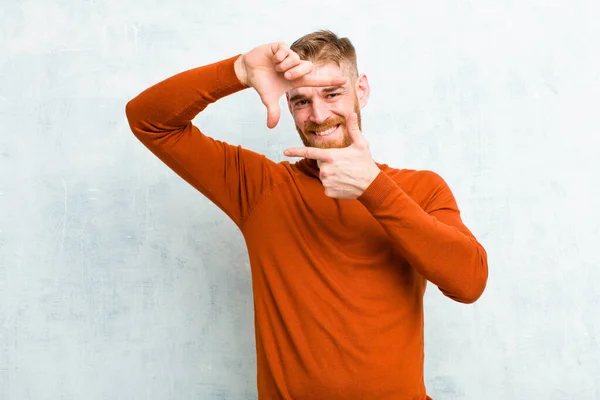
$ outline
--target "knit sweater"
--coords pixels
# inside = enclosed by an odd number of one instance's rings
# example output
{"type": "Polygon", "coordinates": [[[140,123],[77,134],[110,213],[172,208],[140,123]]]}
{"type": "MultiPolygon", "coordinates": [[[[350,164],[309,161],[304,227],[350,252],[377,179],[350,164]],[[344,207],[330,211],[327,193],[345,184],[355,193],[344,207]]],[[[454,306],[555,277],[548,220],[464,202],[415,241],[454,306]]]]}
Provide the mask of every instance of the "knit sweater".
{"type": "Polygon", "coordinates": [[[258,397],[262,400],[292,399],[297,400],[370,399],[427,400],[423,374],[424,355],[423,298],[427,280],[435,285],[449,298],[462,303],[473,303],[483,292],[487,279],[487,256],[485,250],[462,221],[454,196],[445,181],[436,173],[424,170],[396,169],[377,163],[380,172],[360,197],[354,200],[341,200],[327,197],[320,181],[318,167],[312,160],[274,162],[255,152],[214,139],[200,131],[191,121],[212,102],[247,88],[237,78],[233,65],[237,56],[180,73],[145,90],[127,104],[126,113],[132,131],[140,141],[169,167],[228,215],[243,234],[249,255],[254,301],[258,397]]]}

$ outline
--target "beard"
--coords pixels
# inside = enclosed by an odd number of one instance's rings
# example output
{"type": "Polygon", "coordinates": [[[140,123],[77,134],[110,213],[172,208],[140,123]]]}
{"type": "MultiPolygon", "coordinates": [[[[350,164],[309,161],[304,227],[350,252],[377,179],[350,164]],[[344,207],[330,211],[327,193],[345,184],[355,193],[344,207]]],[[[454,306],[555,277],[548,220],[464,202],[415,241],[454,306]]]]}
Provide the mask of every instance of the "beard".
{"type": "MultiPolygon", "coordinates": [[[[349,146],[352,144],[352,140],[346,128],[346,120],[342,117],[336,117],[329,119],[322,124],[315,124],[309,121],[306,125],[304,131],[296,124],[295,125],[297,131],[303,143],[306,147],[327,148],[344,148],[349,146]],[[313,138],[311,131],[325,130],[339,125],[342,132],[342,137],[324,141],[318,141],[313,138]]],[[[354,106],[354,111],[357,115],[358,128],[362,130],[361,115],[358,100],[356,100],[354,106]]]]}

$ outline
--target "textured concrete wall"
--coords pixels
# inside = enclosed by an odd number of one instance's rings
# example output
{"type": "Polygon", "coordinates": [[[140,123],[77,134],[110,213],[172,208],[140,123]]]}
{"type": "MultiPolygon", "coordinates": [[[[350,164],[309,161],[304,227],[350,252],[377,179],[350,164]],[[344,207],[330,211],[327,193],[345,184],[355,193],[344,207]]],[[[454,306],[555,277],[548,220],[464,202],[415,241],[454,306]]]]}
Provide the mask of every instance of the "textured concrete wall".
{"type": "MultiPolygon", "coordinates": [[[[2,0],[0,14],[0,399],[20,400],[35,399],[247,399],[256,398],[252,304],[248,261],[242,237],[228,218],[158,161],[130,133],[123,113],[126,102],[148,86],[182,70],[217,61],[274,40],[289,41],[315,29],[328,28],[351,38],[358,49],[360,69],[371,78],[372,99],[363,113],[364,131],[377,160],[396,167],[431,169],[443,175],[455,193],[465,221],[489,251],[490,279],[487,291],[476,305],[453,304],[430,285],[426,297],[426,383],[434,399],[600,399],[600,267],[599,242],[600,100],[600,7],[597,1],[568,0],[387,2],[307,0],[303,2],[259,1],[31,1],[2,0]]],[[[266,113],[256,94],[249,90],[219,101],[195,120],[209,134],[282,160],[283,148],[300,144],[288,114],[274,131],[266,130],[266,113]]]]}

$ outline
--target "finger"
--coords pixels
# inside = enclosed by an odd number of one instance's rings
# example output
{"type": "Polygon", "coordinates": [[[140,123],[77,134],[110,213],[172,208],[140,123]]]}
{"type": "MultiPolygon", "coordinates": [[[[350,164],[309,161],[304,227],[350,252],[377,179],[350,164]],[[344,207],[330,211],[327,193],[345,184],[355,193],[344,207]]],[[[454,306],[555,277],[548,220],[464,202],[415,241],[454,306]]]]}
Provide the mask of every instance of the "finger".
{"type": "Polygon", "coordinates": [[[332,154],[331,155],[332,149],[324,149],[309,147],[301,147],[299,148],[292,148],[284,150],[284,155],[291,157],[300,157],[305,158],[312,159],[324,162],[329,162],[333,161],[332,154]]]}
{"type": "Polygon", "coordinates": [[[286,58],[290,53],[291,52],[288,46],[283,43],[276,43],[274,48],[272,45],[271,49],[273,53],[272,61],[276,64],[280,63],[286,59],[286,58]]]}
{"type": "Polygon", "coordinates": [[[353,112],[348,116],[346,118],[346,127],[349,135],[353,143],[357,143],[358,144],[362,143],[362,133],[360,130],[358,122],[358,118],[357,114],[353,112]]]}
{"type": "Polygon", "coordinates": [[[284,77],[290,81],[298,79],[308,74],[313,71],[313,66],[312,62],[308,61],[301,61],[298,56],[298,62],[294,65],[289,65],[294,68],[287,68],[284,77]]]}
{"type": "MultiPolygon", "coordinates": [[[[300,59],[299,55],[291,51],[290,51],[284,60],[278,64],[275,65],[275,69],[279,72],[285,72],[299,65],[301,65],[302,61],[300,59]]],[[[286,78],[289,79],[287,76],[286,74],[286,78]]]]}
{"type": "Polygon", "coordinates": [[[274,97],[270,98],[261,99],[263,103],[267,109],[267,127],[271,129],[275,127],[278,123],[280,118],[279,98],[274,97]]]}
{"type": "Polygon", "coordinates": [[[347,78],[343,76],[323,76],[309,75],[305,75],[296,79],[291,82],[292,88],[304,87],[309,86],[316,87],[339,86],[343,85],[347,82],[347,78]]]}

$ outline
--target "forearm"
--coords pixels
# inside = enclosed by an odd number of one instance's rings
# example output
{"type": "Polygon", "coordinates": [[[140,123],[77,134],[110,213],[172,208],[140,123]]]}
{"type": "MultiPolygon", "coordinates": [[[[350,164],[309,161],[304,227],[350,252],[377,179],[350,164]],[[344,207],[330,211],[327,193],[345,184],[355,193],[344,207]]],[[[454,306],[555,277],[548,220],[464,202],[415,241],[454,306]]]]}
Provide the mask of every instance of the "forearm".
{"type": "Polygon", "coordinates": [[[466,227],[461,222],[458,210],[453,207],[441,208],[429,214],[386,174],[382,171],[359,199],[385,229],[398,253],[408,261],[413,268],[426,279],[436,285],[447,296],[459,302],[470,303],[478,299],[484,290],[487,280],[487,256],[484,249],[466,227]]]}
{"type": "Polygon", "coordinates": [[[145,90],[126,104],[126,114],[132,131],[143,141],[157,139],[170,132],[179,131],[186,127],[195,116],[216,100],[248,87],[240,82],[233,67],[233,63],[240,56],[236,56],[223,61],[182,72],[152,86],[145,90]]]}

